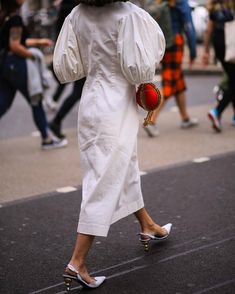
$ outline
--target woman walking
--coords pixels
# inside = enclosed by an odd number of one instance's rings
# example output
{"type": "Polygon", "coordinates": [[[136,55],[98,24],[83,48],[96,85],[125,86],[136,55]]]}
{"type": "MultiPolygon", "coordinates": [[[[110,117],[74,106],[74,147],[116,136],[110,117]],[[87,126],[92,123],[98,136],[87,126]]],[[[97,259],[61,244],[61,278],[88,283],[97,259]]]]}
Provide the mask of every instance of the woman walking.
{"type": "MultiPolygon", "coordinates": [[[[174,0],[154,0],[156,8],[159,5],[164,4],[168,11],[168,15],[165,11],[165,19],[161,19],[162,28],[166,27],[168,28],[166,36],[170,36],[165,41],[171,40],[167,46],[162,62],[161,76],[162,82],[162,93],[164,98],[164,102],[159,109],[155,111],[152,117],[153,124],[151,124],[144,128],[147,133],[150,137],[155,137],[159,135],[159,131],[157,127],[156,122],[159,113],[167,101],[172,97],[174,97],[181,119],[181,128],[186,129],[194,127],[198,125],[198,120],[195,118],[190,118],[187,107],[187,98],[185,93],[186,89],[186,84],[182,68],[182,65],[184,53],[184,34],[185,34],[189,51],[189,64],[192,65],[196,57],[196,35],[194,26],[192,21],[191,8],[190,8],[187,0],[182,0],[178,1],[174,0]]],[[[150,13],[154,13],[154,5],[152,4],[150,13]]]]}
{"type": "Polygon", "coordinates": [[[232,121],[232,125],[235,125],[235,64],[230,62],[225,62],[225,34],[224,29],[225,23],[233,20],[235,16],[235,2],[231,0],[211,0],[208,5],[209,15],[209,19],[206,32],[205,34],[204,47],[203,63],[207,65],[209,61],[210,45],[210,41],[212,41],[216,57],[220,62],[228,78],[228,86],[225,90],[223,94],[223,98],[217,103],[216,107],[211,109],[208,113],[208,116],[212,123],[213,129],[217,132],[221,132],[222,130],[221,120],[223,112],[231,102],[233,106],[234,115],[232,121]]]}
{"type": "Polygon", "coordinates": [[[33,78],[39,77],[38,81],[40,80],[41,74],[38,67],[33,63],[37,57],[41,57],[39,50],[35,50],[29,49],[29,47],[36,46],[52,46],[52,41],[48,39],[30,39],[27,30],[23,23],[21,16],[19,15],[19,11],[25,0],[17,0],[13,1],[5,0],[1,0],[0,21],[1,28],[0,39],[1,58],[0,75],[0,118],[9,110],[14,100],[17,91],[18,89],[31,107],[34,121],[34,122],[41,134],[42,142],[40,147],[44,150],[58,148],[67,145],[67,140],[56,140],[51,137],[48,131],[48,126],[45,113],[42,104],[42,85],[34,83],[33,78]],[[35,93],[30,96],[30,88],[35,93]],[[31,75],[30,77],[29,68],[31,69],[31,75]]]}
{"type": "Polygon", "coordinates": [[[91,277],[87,271],[86,258],[95,236],[107,237],[111,224],[129,215],[134,213],[140,224],[140,241],[146,244],[151,240],[162,239],[168,237],[171,227],[171,223],[162,227],[155,223],[145,209],[140,184],[136,145],[139,120],[137,105],[135,99],[136,85],[153,81],[156,68],[163,56],[165,47],[164,37],[157,23],[152,19],[148,13],[130,2],[103,0],[80,0],[81,4],[74,8],[65,21],[57,41],[54,54],[54,69],[60,82],[69,82],[86,77],[79,108],[78,119],[78,132],[82,166],[83,170],[83,187],[81,208],[77,231],[77,239],[72,256],[65,270],[64,278],[68,288],[73,279],[90,288],[95,288],[104,282],[105,277],[91,277]]]}

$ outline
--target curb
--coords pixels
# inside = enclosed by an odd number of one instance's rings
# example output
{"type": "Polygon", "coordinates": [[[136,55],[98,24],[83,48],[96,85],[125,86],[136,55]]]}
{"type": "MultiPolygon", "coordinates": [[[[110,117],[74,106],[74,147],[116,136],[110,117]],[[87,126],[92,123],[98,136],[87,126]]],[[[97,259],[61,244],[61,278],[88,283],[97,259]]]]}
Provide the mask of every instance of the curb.
{"type": "Polygon", "coordinates": [[[185,75],[194,76],[199,75],[214,76],[218,76],[222,75],[223,72],[222,69],[210,70],[195,69],[193,70],[183,69],[183,71],[185,75]]]}

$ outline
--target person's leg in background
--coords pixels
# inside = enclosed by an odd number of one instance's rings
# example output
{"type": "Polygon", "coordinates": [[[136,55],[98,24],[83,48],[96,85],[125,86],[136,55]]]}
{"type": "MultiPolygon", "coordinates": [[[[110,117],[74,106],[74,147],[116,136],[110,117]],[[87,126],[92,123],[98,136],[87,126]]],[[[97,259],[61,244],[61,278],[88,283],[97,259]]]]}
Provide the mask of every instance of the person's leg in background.
{"type": "Polygon", "coordinates": [[[193,118],[191,119],[188,113],[187,109],[186,98],[185,91],[184,91],[175,95],[175,100],[178,107],[182,122],[181,123],[181,127],[184,128],[189,128],[197,125],[198,123],[197,119],[193,118]]]}
{"type": "Polygon", "coordinates": [[[66,86],[66,84],[61,84],[58,79],[56,75],[55,74],[53,67],[53,63],[52,62],[49,66],[49,68],[52,73],[55,80],[57,84],[56,86],[56,90],[54,94],[52,99],[53,99],[54,102],[58,102],[66,86]]]}
{"type": "Polygon", "coordinates": [[[60,82],[57,86],[57,88],[54,94],[52,99],[53,99],[54,102],[58,102],[64,89],[66,85],[64,84],[60,84],[60,82]]]}
{"type": "Polygon", "coordinates": [[[8,83],[6,80],[0,79],[0,118],[9,110],[14,100],[16,92],[16,89],[10,85],[8,83]]]}
{"type": "Polygon", "coordinates": [[[218,113],[221,115],[230,102],[232,103],[234,114],[233,112],[232,125],[235,125],[235,64],[231,63],[224,63],[223,66],[226,73],[228,77],[228,87],[222,100],[221,99],[221,104],[218,105],[218,113]]]}
{"type": "Polygon", "coordinates": [[[176,37],[175,46],[173,52],[171,64],[171,67],[170,67],[172,71],[171,75],[171,82],[172,90],[171,94],[175,96],[175,101],[178,108],[181,119],[181,128],[186,129],[193,127],[198,125],[198,120],[194,118],[190,118],[190,116],[187,109],[187,104],[186,89],[186,84],[184,74],[182,68],[183,59],[184,55],[184,39],[182,35],[177,33],[176,37]]]}
{"type": "Polygon", "coordinates": [[[86,79],[84,78],[74,82],[72,93],[65,99],[58,112],[54,118],[49,124],[50,128],[55,135],[59,138],[65,138],[65,135],[61,132],[62,122],[63,120],[74,106],[79,100],[81,96],[83,87],[84,84],[86,79]]]}
{"type": "Polygon", "coordinates": [[[187,110],[185,90],[186,90],[186,86],[184,77],[182,69],[183,56],[184,52],[184,40],[182,34],[177,34],[175,37],[174,45],[166,50],[163,59],[161,63],[162,67],[161,69],[162,87],[162,94],[164,98],[164,102],[160,108],[156,111],[154,113],[152,117],[153,125],[148,125],[145,129],[149,136],[153,137],[158,136],[159,132],[156,126],[156,122],[157,118],[167,99],[173,96],[175,97],[176,104],[178,107],[181,118],[181,127],[185,129],[193,127],[197,125],[198,123],[197,119],[191,119],[189,115],[187,110]]]}
{"type": "Polygon", "coordinates": [[[49,65],[49,69],[52,74],[54,79],[56,83],[56,88],[54,93],[52,97],[50,95],[46,97],[45,98],[43,102],[44,106],[51,111],[56,111],[58,108],[58,102],[61,97],[64,90],[66,86],[66,84],[61,84],[57,78],[54,72],[53,68],[53,64],[52,63],[49,65]]]}
{"type": "Polygon", "coordinates": [[[9,70],[7,78],[8,83],[9,87],[20,91],[23,96],[29,104],[31,106],[33,117],[34,122],[37,128],[40,132],[42,140],[42,149],[50,149],[62,147],[68,144],[65,140],[64,142],[57,140],[53,140],[49,133],[48,125],[45,113],[42,104],[42,97],[39,97],[39,99],[32,101],[29,95],[27,87],[27,70],[26,63],[25,59],[14,55],[12,55],[7,59],[7,63],[6,65],[9,70]]]}
{"type": "Polygon", "coordinates": [[[231,102],[233,107],[233,112],[232,123],[235,127],[235,64],[222,62],[222,67],[223,65],[224,70],[228,77],[228,86],[226,90],[224,90],[223,96],[221,100],[218,101],[218,103],[215,108],[213,108],[208,112],[208,116],[212,122],[212,126],[216,132],[221,132],[222,130],[222,126],[221,121],[223,112],[231,102]]]}

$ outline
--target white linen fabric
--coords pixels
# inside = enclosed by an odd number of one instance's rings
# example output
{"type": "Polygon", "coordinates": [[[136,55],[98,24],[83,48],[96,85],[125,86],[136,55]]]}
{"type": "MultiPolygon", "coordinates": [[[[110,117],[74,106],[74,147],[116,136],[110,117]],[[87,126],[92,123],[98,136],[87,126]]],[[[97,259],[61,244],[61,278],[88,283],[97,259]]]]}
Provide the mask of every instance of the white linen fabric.
{"type": "Polygon", "coordinates": [[[153,81],[156,68],[163,56],[165,48],[165,40],[162,32],[157,23],[152,19],[148,13],[130,2],[117,2],[100,7],[93,7],[80,4],[70,14],[65,21],[57,42],[54,54],[54,69],[59,79],[63,82],[68,82],[87,76],[79,106],[78,121],[78,134],[83,172],[82,202],[78,226],[78,232],[98,236],[107,236],[111,224],[120,219],[140,209],[144,206],[140,183],[136,144],[139,121],[137,105],[135,100],[136,84],[153,81]]]}

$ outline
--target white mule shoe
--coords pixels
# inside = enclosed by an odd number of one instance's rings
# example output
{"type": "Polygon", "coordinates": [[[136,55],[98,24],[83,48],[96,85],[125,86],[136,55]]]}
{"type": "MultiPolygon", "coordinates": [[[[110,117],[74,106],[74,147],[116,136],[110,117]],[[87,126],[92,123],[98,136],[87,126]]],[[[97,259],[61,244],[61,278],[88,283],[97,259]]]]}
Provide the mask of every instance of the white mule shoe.
{"type": "Polygon", "coordinates": [[[163,236],[159,236],[148,233],[139,233],[140,237],[139,239],[140,241],[144,246],[144,250],[147,251],[149,250],[149,242],[152,241],[158,241],[165,240],[169,235],[173,224],[169,223],[161,227],[164,228],[167,232],[167,234],[163,236]]]}
{"type": "Polygon", "coordinates": [[[106,278],[107,277],[103,276],[94,277],[95,281],[91,283],[88,284],[85,280],[83,280],[81,276],[77,270],[70,264],[68,264],[67,267],[69,270],[77,274],[75,275],[71,275],[67,273],[63,274],[63,276],[67,291],[70,291],[71,283],[72,285],[72,280],[74,280],[81,284],[82,285],[88,288],[95,288],[99,287],[105,280],[106,278]]]}

